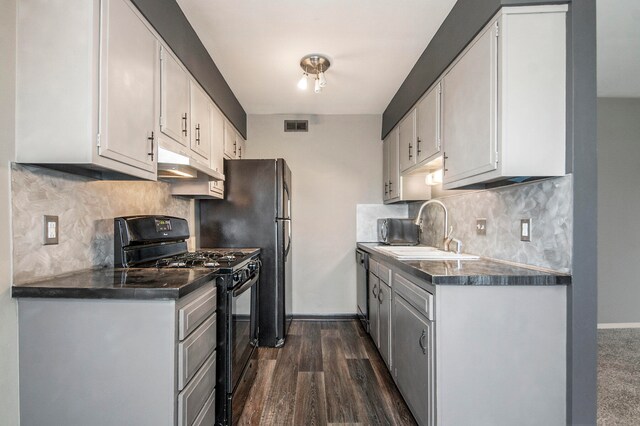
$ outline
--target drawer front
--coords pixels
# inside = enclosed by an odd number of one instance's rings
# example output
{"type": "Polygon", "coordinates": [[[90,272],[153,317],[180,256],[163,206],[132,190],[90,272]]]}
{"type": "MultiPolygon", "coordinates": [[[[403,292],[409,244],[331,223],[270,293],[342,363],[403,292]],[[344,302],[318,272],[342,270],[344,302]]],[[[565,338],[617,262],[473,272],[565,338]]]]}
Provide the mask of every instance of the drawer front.
{"type": "Polygon", "coordinates": [[[424,314],[428,319],[434,321],[433,295],[419,287],[400,274],[396,273],[394,276],[394,291],[402,296],[415,308],[422,314],[424,314]]]}
{"type": "Polygon", "coordinates": [[[178,394],[178,426],[191,426],[209,398],[214,391],[216,379],[216,370],[215,351],[209,358],[198,372],[194,378],[184,390],[178,394]]]}
{"type": "Polygon", "coordinates": [[[391,270],[386,266],[379,262],[378,267],[378,277],[383,281],[389,286],[391,286],[391,270]]]}
{"type": "Polygon", "coordinates": [[[374,275],[378,276],[378,267],[379,263],[373,259],[371,258],[369,258],[369,272],[374,274],[374,275]]]}
{"type": "Polygon", "coordinates": [[[189,381],[196,373],[202,364],[215,349],[216,345],[216,314],[213,314],[185,340],[178,345],[178,382],[179,390],[183,389],[189,381]]]}
{"type": "Polygon", "coordinates": [[[209,289],[201,295],[178,310],[178,317],[179,321],[178,328],[179,340],[183,340],[216,310],[216,286],[207,288],[209,289]]]}
{"type": "Polygon", "coordinates": [[[194,422],[192,426],[209,426],[215,424],[215,388],[212,393],[197,417],[194,422]]]}

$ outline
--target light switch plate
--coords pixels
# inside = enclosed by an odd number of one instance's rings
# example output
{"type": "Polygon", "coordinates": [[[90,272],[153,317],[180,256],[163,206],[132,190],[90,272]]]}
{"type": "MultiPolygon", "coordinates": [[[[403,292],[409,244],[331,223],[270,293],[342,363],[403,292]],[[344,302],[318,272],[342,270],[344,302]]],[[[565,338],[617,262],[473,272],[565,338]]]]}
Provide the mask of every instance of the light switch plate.
{"type": "Polygon", "coordinates": [[[476,221],[476,231],[477,235],[479,235],[486,236],[486,232],[487,220],[484,218],[478,218],[476,221]]]}
{"type": "Polygon", "coordinates": [[[59,225],[58,216],[46,215],[44,217],[44,245],[51,245],[58,244],[59,240],[59,225]]]}
{"type": "Polygon", "coordinates": [[[531,242],[531,233],[532,229],[531,224],[531,220],[530,218],[528,219],[521,219],[520,228],[520,237],[521,241],[531,242]]]}

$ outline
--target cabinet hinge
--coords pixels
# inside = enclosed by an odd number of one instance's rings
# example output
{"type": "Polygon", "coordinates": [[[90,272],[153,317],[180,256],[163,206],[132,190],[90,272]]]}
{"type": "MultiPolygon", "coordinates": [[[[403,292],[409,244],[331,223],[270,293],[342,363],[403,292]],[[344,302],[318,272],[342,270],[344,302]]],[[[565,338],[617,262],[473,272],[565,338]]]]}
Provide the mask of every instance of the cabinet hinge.
{"type": "Polygon", "coordinates": [[[101,137],[99,132],[97,135],[96,142],[96,146],[99,147],[101,146],[101,137]]]}
{"type": "Polygon", "coordinates": [[[163,61],[164,59],[164,49],[162,48],[160,48],[160,61],[163,61]]]}
{"type": "Polygon", "coordinates": [[[499,24],[497,21],[495,24],[495,36],[498,37],[499,37],[499,24]]]}
{"type": "Polygon", "coordinates": [[[438,84],[438,89],[437,93],[441,94],[442,92],[442,88],[441,84],[438,84]]]}

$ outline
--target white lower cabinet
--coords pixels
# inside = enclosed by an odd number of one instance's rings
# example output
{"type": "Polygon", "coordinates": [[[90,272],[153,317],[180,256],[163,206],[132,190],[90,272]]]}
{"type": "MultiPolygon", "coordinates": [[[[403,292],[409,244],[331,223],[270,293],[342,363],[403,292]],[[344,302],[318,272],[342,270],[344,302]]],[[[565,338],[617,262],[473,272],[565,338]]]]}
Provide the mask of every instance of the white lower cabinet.
{"type": "Polygon", "coordinates": [[[383,259],[369,257],[369,308],[370,334],[382,357],[390,368],[394,381],[419,425],[429,426],[438,425],[456,426],[477,425],[497,426],[526,425],[564,425],[566,417],[566,286],[452,285],[434,285],[394,267],[387,269],[383,259]]]}
{"type": "Polygon", "coordinates": [[[21,422],[26,425],[64,425],[69,426],[108,425],[173,426],[212,425],[215,418],[216,352],[216,309],[217,289],[212,281],[179,300],[50,299],[19,298],[21,422]]]}

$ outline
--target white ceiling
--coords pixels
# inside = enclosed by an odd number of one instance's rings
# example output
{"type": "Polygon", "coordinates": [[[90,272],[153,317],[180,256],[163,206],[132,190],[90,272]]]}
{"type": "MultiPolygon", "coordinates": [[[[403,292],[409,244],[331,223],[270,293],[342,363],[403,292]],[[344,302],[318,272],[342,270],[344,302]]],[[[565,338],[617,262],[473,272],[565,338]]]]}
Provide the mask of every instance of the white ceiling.
{"type": "Polygon", "coordinates": [[[271,0],[177,0],[180,6],[243,107],[250,114],[298,113],[305,114],[381,114],[453,6],[456,0],[271,0]],[[323,53],[331,60],[331,69],[326,73],[327,85],[321,94],[314,94],[311,85],[305,93],[295,87],[302,74],[298,61],[309,53],[323,53]]]}
{"type": "Polygon", "coordinates": [[[598,97],[640,97],[640,0],[597,0],[597,47],[598,97]]]}

